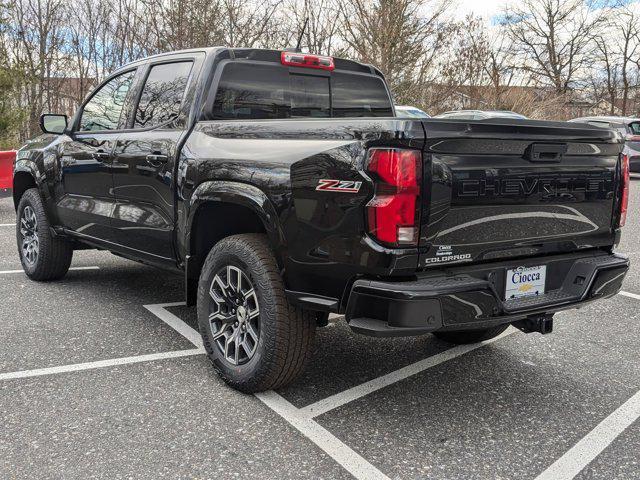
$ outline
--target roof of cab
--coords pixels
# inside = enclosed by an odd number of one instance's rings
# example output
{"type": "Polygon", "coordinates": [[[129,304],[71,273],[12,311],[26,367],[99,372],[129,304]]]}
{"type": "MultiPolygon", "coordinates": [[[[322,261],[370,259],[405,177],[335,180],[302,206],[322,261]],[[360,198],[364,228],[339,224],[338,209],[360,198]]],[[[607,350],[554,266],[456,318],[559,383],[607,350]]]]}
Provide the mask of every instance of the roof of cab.
{"type": "MultiPolygon", "coordinates": [[[[270,53],[279,55],[283,50],[253,48],[237,47],[212,46],[208,47],[180,50],[161,53],[138,59],[122,66],[114,71],[114,74],[124,69],[144,63],[156,59],[193,53],[205,53],[207,56],[212,55],[216,55],[224,51],[228,51],[234,58],[250,58],[254,55],[266,54],[270,53]]],[[[372,65],[366,64],[353,60],[333,57],[336,64],[337,69],[344,68],[348,70],[358,70],[364,73],[372,73],[377,75],[383,77],[382,73],[379,69],[372,65]]]]}
{"type": "Polygon", "coordinates": [[[227,48],[225,47],[205,47],[201,48],[186,49],[166,52],[165,52],[138,59],[123,65],[116,70],[117,71],[124,69],[143,63],[147,62],[150,60],[161,58],[167,56],[175,56],[184,54],[197,53],[204,53],[207,55],[214,54],[218,51],[227,48]]]}

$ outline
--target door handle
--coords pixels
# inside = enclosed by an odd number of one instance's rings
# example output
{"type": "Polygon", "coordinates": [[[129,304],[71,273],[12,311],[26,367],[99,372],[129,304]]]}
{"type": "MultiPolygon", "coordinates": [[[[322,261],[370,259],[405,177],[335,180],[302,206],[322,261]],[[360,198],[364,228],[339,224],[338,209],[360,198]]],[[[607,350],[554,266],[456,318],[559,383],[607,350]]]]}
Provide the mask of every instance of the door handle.
{"type": "Polygon", "coordinates": [[[168,161],[168,156],[163,154],[158,153],[154,153],[152,154],[148,154],[146,157],[146,162],[155,167],[159,167],[160,166],[168,161]]]}

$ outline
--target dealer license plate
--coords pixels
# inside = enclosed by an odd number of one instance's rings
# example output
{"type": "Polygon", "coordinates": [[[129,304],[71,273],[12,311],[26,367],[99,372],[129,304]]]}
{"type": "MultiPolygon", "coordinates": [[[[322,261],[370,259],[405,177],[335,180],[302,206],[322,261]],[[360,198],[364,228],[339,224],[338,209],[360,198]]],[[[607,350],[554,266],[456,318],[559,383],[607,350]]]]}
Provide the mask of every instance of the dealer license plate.
{"type": "Polygon", "coordinates": [[[533,296],[545,294],[546,266],[536,266],[534,267],[521,267],[507,270],[505,298],[506,300],[528,296],[533,296]]]}

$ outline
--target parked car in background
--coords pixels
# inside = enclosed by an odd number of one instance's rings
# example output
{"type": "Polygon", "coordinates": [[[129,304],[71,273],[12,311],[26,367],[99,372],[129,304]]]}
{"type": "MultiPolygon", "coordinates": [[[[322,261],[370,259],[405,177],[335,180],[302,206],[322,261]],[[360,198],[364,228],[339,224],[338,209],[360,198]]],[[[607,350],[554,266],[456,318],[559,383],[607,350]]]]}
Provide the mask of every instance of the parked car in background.
{"type": "Polygon", "coordinates": [[[416,107],[410,106],[399,106],[395,105],[396,116],[399,117],[424,118],[431,118],[431,116],[422,110],[416,107]]]}
{"type": "Polygon", "coordinates": [[[0,151],[0,198],[11,195],[13,179],[13,166],[16,155],[16,151],[10,150],[12,151],[0,151]]]}
{"type": "Polygon", "coordinates": [[[493,118],[528,119],[525,116],[512,111],[490,110],[458,110],[454,111],[448,111],[435,116],[434,118],[461,119],[462,120],[480,120],[493,118]]]}
{"type": "Polygon", "coordinates": [[[574,122],[585,123],[594,126],[615,130],[619,132],[623,135],[625,142],[623,153],[627,154],[629,158],[630,171],[634,173],[640,173],[640,118],[630,117],[604,116],[594,116],[590,117],[582,117],[569,120],[569,122],[574,122]]]}

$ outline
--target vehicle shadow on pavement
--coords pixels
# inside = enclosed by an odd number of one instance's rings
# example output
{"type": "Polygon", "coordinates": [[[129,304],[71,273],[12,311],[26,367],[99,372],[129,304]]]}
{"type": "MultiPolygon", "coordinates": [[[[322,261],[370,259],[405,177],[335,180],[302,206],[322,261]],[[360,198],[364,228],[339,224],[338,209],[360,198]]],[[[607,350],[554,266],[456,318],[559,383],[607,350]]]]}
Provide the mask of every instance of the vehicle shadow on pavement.
{"type": "MultiPolygon", "coordinates": [[[[441,341],[430,335],[393,339],[368,337],[353,333],[345,322],[344,317],[339,316],[326,327],[317,329],[316,334],[314,354],[302,375],[294,383],[278,392],[296,407],[300,408],[423,359],[449,349],[451,345],[441,341]]],[[[198,330],[196,307],[179,306],[166,308],[194,329],[198,330]]]]}

